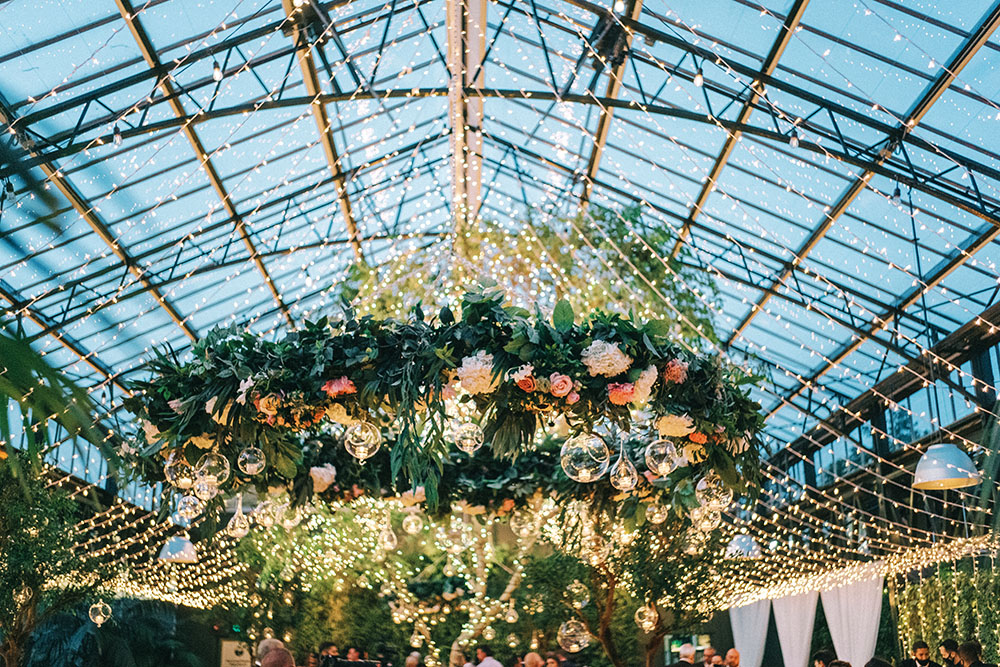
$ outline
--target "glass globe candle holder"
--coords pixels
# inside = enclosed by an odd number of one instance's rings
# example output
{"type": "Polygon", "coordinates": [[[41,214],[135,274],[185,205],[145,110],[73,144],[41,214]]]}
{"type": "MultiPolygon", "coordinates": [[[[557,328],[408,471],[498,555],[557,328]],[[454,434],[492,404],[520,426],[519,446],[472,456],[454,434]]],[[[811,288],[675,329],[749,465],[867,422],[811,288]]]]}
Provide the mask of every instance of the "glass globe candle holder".
{"type": "Polygon", "coordinates": [[[647,445],[644,454],[645,463],[649,471],[654,474],[661,477],[667,476],[678,467],[678,453],[675,445],[671,440],[663,439],[659,439],[652,442],[647,445]]]}
{"type": "Polygon", "coordinates": [[[363,463],[380,449],[382,438],[380,429],[373,423],[366,421],[362,421],[348,427],[345,433],[344,441],[345,447],[349,454],[363,463]]]}
{"type": "Polygon", "coordinates": [[[195,468],[195,472],[198,479],[208,481],[220,486],[230,479],[231,467],[228,459],[217,451],[211,451],[202,456],[195,468]]]}
{"type": "Polygon", "coordinates": [[[562,469],[569,478],[577,482],[588,483],[595,481],[604,475],[609,465],[610,455],[608,448],[603,439],[593,434],[584,434],[567,439],[562,446],[560,453],[560,461],[562,469]]]}
{"type": "Polygon", "coordinates": [[[572,653],[578,653],[590,645],[590,635],[585,626],[580,620],[572,619],[561,624],[557,633],[557,641],[561,648],[566,651],[572,653]]]}
{"type": "Polygon", "coordinates": [[[192,487],[195,481],[195,469],[187,462],[182,453],[176,451],[171,453],[164,467],[164,476],[167,482],[176,488],[186,490],[192,487]]]}
{"type": "Polygon", "coordinates": [[[100,627],[112,617],[112,609],[107,603],[102,600],[91,605],[88,611],[88,615],[91,621],[100,627]]]}
{"type": "Polygon", "coordinates": [[[484,443],[484,434],[482,428],[477,424],[470,422],[464,422],[453,428],[452,434],[456,445],[460,450],[470,455],[480,449],[484,443]]]}
{"type": "Polygon", "coordinates": [[[248,446],[239,453],[237,460],[237,468],[244,474],[250,476],[256,475],[263,471],[266,465],[266,458],[263,450],[255,446],[248,446]]]}

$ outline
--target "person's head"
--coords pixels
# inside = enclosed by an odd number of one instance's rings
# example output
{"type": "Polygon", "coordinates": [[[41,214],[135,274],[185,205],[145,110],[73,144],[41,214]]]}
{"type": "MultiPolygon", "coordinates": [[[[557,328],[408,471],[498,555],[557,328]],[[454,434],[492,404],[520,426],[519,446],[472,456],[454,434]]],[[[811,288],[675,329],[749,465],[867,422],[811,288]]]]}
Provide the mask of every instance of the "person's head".
{"type": "Polygon", "coordinates": [[[349,661],[355,661],[360,660],[361,656],[359,650],[355,647],[349,647],[346,654],[346,659],[349,661]]]}
{"type": "Polygon", "coordinates": [[[723,656],[719,655],[720,654],[715,654],[711,659],[711,665],[720,665],[720,666],[724,664],[723,656]]]}
{"type": "Polygon", "coordinates": [[[812,658],[813,662],[813,667],[829,667],[832,662],[836,660],[836,656],[832,651],[826,650],[820,650],[813,654],[812,658]]]}
{"type": "Polygon", "coordinates": [[[272,650],[285,647],[282,641],[276,638],[265,638],[258,643],[256,655],[258,661],[262,662],[265,656],[272,650]]]}
{"type": "Polygon", "coordinates": [[[829,663],[829,667],[851,667],[851,665],[848,661],[838,660],[835,659],[829,663]]]}
{"type": "Polygon", "coordinates": [[[338,648],[335,643],[329,642],[324,642],[319,645],[319,654],[324,657],[329,656],[337,656],[339,652],[338,653],[338,648]]]}
{"type": "Polygon", "coordinates": [[[930,652],[928,644],[923,641],[916,641],[911,647],[911,652],[915,660],[922,662],[928,661],[930,657],[930,652]]]}
{"type": "Polygon", "coordinates": [[[952,659],[956,657],[958,646],[957,640],[951,639],[945,639],[939,646],[939,650],[940,656],[944,659],[952,659]]]}
{"type": "Polygon", "coordinates": [[[404,667],[418,667],[421,657],[419,652],[414,651],[409,654],[406,658],[404,663],[404,667]]]}
{"type": "Polygon", "coordinates": [[[694,646],[690,643],[685,643],[680,646],[679,651],[679,659],[693,662],[695,656],[696,650],[694,646]]]}
{"type": "Polygon", "coordinates": [[[959,662],[967,667],[969,667],[979,661],[981,653],[981,648],[978,642],[969,641],[960,645],[957,650],[957,655],[959,662]]]}
{"type": "Polygon", "coordinates": [[[544,662],[540,654],[534,652],[530,652],[524,655],[523,661],[524,667],[544,667],[544,662]]]}
{"type": "Polygon", "coordinates": [[[892,667],[892,665],[887,661],[878,657],[874,657],[866,663],[864,667],[892,667]]]}
{"type": "Polygon", "coordinates": [[[703,654],[703,658],[706,663],[711,664],[712,659],[717,653],[713,647],[709,646],[704,649],[703,654]]]}
{"type": "Polygon", "coordinates": [[[554,656],[546,656],[545,663],[545,667],[559,667],[559,663],[558,659],[554,656]]]}
{"type": "Polygon", "coordinates": [[[737,649],[732,648],[727,651],[725,658],[725,665],[728,667],[739,667],[740,663],[740,655],[737,649]]]}
{"type": "Polygon", "coordinates": [[[295,667],[295,662],[291,653],[283,647],[277,647],[270,649],[261,660],[261,667],[295,667]]]}
{"type": "Polygon", "coordinates": [[[477,661],[481,662],[487,657],[492,656],[492,651],[488,645],[479,645],[476,649],[476,653],[477,661]]]}

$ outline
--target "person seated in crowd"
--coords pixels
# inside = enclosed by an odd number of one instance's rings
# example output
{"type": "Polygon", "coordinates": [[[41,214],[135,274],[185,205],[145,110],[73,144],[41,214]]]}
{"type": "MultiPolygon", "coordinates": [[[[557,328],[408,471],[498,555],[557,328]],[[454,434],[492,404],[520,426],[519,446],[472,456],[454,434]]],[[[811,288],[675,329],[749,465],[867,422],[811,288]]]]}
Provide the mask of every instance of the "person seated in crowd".
{"type": "Polygon", "coordinates": [[[835,659],[829,663],[828,667],[852,667],[849,662],[837,659],[835,659]]]}
{"type": "Polygon", "coordinates": [[[724,666],[724,659],[722,655],[716,654],[712,657],[712,666],[724,666]]]}
{"type": "Polygon", "coordinates": [[[281,640],[274,638],[263,638],[258,644],[256,652],[256,664],[261,665],[264,658],[272,650],[285,647],[281,640]]]}
{"type": "Polygon", "coordinates": [[[338,648],[336,644],[332,642],[324,642],[319,645],[319,655],[322,657],[334,656],[338,656],[339,654],[338,648]]]}
{"type": "Polygon", "coordinates": [[[690,643],[683,643],[678,650],[679,658],[671,667],[691,667],[694,663],[696,651],[695,647],[690,643]]]}
{"type": "Polygon", "coordinates": [[[957,667],[958,662],[957,650],[958,652],[958,642],[954,639],[949,638],[942,641],[938,649],[942,661],[943,667],[957,667]]]}
{"type": "Polygon", "coordinates": [[[352,646],[348,648],[345,658],[348,661],[358,661],[362,659],[361,654],[358,648],[352,646]]]}
{"type": "Polygon", "coordinates": [[[813,667],[829,667],[832,662],[836,660],[836,656],[831,650],[821,650],[814,653],[812,657],[813,667]]]}
{"type": "Polygon", "coordinates": [[[541,655],[536,652],[529,652],[524,656],[523,661],[524,667],[545,667],[541,655]]]}
{"type": "Polygon", "coordinates": [[[930,659],[930,650],[928,644],[923,641],[915,641],[911,647],[911,658],[906,660],[901,663],[901,667],[942,667],[938,664],[930,659]]]}
{"type": "Polygon", "coordinates": [[[982,662],[982,654],[983,656],[982,645],[976,640],[971,640],[959,645],[957,652],[958,664],[962,667],[988,667],[988,664],[982,662]]]}
{"type": "Polygon", "coordinates": [[[739,667],[740,663],[740,654],[738,650],[734,648],[732,648],[727,651],[725,658],[725,663],[726,667],[739,667]]]}
{"type": "Polygon", "coordinates": [[[404,667],[419,667],[420,663],[421,656],[419,652],[413,651],[406,658],[404,662],[404,667]]]}
{"type": "Polygon", "coordinates": [[[713,663],[713,659],[717,654],[716,650],[712,646],[708,646],[703,650],[703,654],[702,658],[704,667],[710,667],[713,663]]]}
{"type": "Polygon", "coordinates": [[[282,646],[270,649],[262,659],[260,663],[261,667],[295,667],[295,663],[294,658],[290,652],[282,646]]]}
{"type": "Polygon", "coordinates": [[[477,667],[503,667],[500,662],[493,657],[492,650],[488,645],[478,645],[476,651],[477,667]]]}

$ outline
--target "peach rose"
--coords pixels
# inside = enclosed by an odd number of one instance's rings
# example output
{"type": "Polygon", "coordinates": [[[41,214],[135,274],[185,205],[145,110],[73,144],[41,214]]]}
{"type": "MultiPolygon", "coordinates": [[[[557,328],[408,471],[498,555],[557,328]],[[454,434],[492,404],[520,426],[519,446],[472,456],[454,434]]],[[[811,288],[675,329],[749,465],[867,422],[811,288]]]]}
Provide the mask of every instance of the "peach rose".
{"type": "Polygon", "coordinates": [[[631,383],[612,383],[608,385],[608,392],[610,403],[617,405],[626,405],[632,401],[634,396],[634,385],[631,383]]]}
{"type": "Polygon", "coordinates": [[[580,400],[580,395],[575,391],[569,393],[566,397],[566,402],[571,405],[574,404],[580,400]]]}
{"type": "Polygon", "coordinates": [[[262,397],[258,397],[255,401],[255,405],[259,412],[269,416],[273,416],[277,414],[277,411],[280,406],[280,400],[278,396],[272,393],[262,397]]]}
{"type": "Polygon", "coordinates": [[[536,384],[535,380],[532,376],[528,375],[517,381],[517,386],[526,392],[533,392],[536,388],[536,384]]]}
{"type": "Polygon", "coordinates": [[[573,382],[570,377],[556,372],[551,374],[549,378],[551,394],[557,397],[564,397],[573,391],[573,382]]]}
{"type": "Polygon", "coordinates": [[[708,439],[706,435],[700,432],[692,432],[688,437],[691,441],[698,444],[703,445],[707,443],[708,439]]]}

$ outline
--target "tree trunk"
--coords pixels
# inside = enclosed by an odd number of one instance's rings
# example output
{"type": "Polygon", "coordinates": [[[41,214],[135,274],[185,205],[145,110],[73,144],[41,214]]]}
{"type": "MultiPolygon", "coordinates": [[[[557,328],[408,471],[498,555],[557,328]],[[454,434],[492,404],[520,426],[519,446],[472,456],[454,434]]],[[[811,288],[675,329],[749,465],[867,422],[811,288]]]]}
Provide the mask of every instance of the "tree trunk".
{"type": "MultiPolygon", "coordinates": [[[[619,654],[610,627],[615,607],[615,595],[617,583],[617,578],[612,572],[606,572],[607,578],[606,584],[608,589],[600,616],[597,637],[603,648],[610,662],[616,667],[626,667],[619,654]]],[[[594,583],[598,584],[597,578],[600,574],[595,571],[593,577],[594,583]]]]}
{"type": "Polygon", "coordinates": [[[662,651],[663,647],[663,638],[667,635],[666,628],[659,622],[657,627],[647,640],[645,648],[645,667],[654,667],[656,660],[658,651],[662,651]]]}

